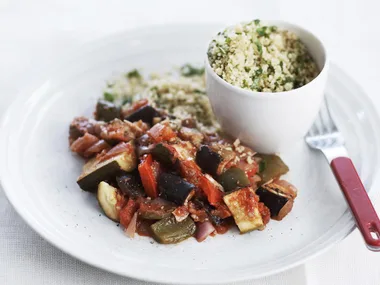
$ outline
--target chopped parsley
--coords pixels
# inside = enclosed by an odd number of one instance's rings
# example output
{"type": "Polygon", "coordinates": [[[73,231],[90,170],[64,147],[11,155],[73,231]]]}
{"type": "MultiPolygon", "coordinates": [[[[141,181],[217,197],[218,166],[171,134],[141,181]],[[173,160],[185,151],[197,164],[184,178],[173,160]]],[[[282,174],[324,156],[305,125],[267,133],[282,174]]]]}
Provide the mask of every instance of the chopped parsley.
{"type": "Polygon", "coordinates": [[[263,52],[262,47],[261,43],[257,40],[255,43],[260,54],[261,56],[262,54],[262,50],[263,52]]]}
{"type": "Polygon", "coordinates": [[[259,36],[266,36],[266,31],[267,27],[265,26],[261,27],[260,27],[256,29],[256,33],[257,32],[259,36]]]}
{"type": "Polygon", "coordinates": [[[184,64],[180,69],[181,75],[187,77],[189,77],[199,75],[203,75],[204,73],[204,68],[198,68],[193,66],[189,64],[184,64]]]}
{"type": "Polygon", "coordinates": [[[260,24],[260,20],[259,19],[255,19],[254,22],[255,25],[259,25],[260,24]]]}
{"type": "Polygon", "coordinates": [[[105,100],[111,102],[113,102],[115,100],[114,95],[108,92],[104,92],[104,93],[103,95],[105,100]]]}
{"type": "Polygon", "coordinates": [[[137,69],[134,69],[132,70],[126,74],[126,76],[128,79],[135,78],[140,79],[141,77],[141,75],[137,69]]]}
{"type": "Polygon", "coordinates": [[[262,173],[266,168],[266,161],[265,160],[261,160],[259,164],[259,173],[262,173]]]}

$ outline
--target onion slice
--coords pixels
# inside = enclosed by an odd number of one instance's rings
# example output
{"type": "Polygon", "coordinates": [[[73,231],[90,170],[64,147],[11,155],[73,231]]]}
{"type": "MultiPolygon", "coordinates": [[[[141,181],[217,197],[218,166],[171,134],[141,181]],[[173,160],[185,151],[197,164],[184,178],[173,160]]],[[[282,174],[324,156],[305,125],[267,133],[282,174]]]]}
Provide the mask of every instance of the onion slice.
{"type": "Polygon", "coordinates": [[[131,238],[135,238],[134,237],[136,231],[137,223],[137,216],[138,214],[139,213],[135,212],[128,226],[124,231],[127,236],[131,238]]]}
{"type": "Polygon", "coordinates": [[[211,222],[207,221],[206,221],[202,223],[197,223],[197,230],[195,236],[195,237],[199,243],[205,240],[209,235],[215,231],[215,229],[211,222]]]}

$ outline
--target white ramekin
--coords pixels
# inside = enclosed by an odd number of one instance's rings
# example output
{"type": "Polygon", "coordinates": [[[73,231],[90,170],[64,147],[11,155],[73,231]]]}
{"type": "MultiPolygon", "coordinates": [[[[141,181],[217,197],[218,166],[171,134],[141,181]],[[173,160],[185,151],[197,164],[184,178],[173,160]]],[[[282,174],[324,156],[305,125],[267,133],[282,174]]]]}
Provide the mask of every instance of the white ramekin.
{"type": "Polygon", "coordinates": [[[324,95],[324,91],[327,79],[329,63],[326,50],[321,40],[310,32],[296,25],[280,21],[262,21],[267,25],[274,25],[294,32],[306,46],[321,71],[315,79],[300,88],[283,92],[255,92],[239,88],[228,83],[218,76],[211,67],[206,55],[206,88],[214,112],[222,127],[223,131],[250,146],[256,151],[264,153],[274,153],[283,151],[302,138],[311,126],[317,114],[324,95]]]}

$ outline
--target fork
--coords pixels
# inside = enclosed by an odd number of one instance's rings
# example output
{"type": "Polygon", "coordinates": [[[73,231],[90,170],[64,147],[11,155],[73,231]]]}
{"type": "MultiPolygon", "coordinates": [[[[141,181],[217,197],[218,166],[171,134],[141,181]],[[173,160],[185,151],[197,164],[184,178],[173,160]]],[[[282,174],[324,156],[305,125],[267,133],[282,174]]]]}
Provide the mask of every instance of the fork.
{"type": "Polygon", "coordinates": [[[339,131],[332,117],[325,97],[317,118],[313,125],[305,137],[306,143],[312,148],[320,151],[324,154],[328,161],[356,221],[356,224],[360,231],[364,239],[368,249],[374,251],[380,251],[380,221],[357,172],[349,156],[345,145],[345,141],[342,135],[339,131]]]}

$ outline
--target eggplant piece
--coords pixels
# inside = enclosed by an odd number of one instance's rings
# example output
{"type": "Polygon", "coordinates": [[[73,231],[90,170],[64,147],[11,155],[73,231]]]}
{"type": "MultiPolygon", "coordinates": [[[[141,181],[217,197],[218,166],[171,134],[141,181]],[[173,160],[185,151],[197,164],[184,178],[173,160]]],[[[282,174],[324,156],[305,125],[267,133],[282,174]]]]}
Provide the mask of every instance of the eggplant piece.
{"type": "Polygon", "coordinates": [[[133,122],[141,120],[146,123],[153,125],[153,118],[157,117],[161,117],[160,113],[154,108],[148,105],[147,105],[140,108],[125,118],[125,120],[127,120],[131,122],[133,122]]]}
{"type": "Polygon", "coordinates": [[[145,192],[140,178],[138,174],[134,172],[135,173],[122,173],[117,176],[116,177],[116,181],[122,193],[132,198],[144,197],[145,196],[145,192]]]}
{"type": "Polygon", "coordinates": [[[160,197],[166,200],[173,202],[178,205],[182,205],[191,198],[194,194],[194,190],[195,186],[181,178],[180,176],[169,173],[162,172],[159,176],[158,181],[158,188],[160,193],[160,197]]]}
{"type": "Polygon", "coordinates": [[[176,209],[176,205],[170,202],[168,202],[159,198],[152,200],[147,200],[140,204],[139,210],[139,214],[142,219],[151,220],[160,220],[167,217],[171,216],[172,212],[176,209]]]}
{"type": "Polygon", "coordinates": [[[293,206],[294,199],[290,195],[286,194],[287,192],[285,188],[281,186],[274,183],[263,185],[256,190],[256,194],[260,197],[260,202],[264,203],[265,206],[269,208],[271,214],[271,218],[277,220],[282,220],[291,210],[293,206]]]}
{"type": "Polygon", "coordinates": [[[95,119],[101,121],[109,122],[116,118],[120,118],[121,114],[121,108],[117,106],[111,102],[104,100],[99,100],[96,106],[95,119]]]}
{"type": "Polygon", "coordinates": [[[201,168],[204,172],[208,173],[213,176],[216,176],[219,165],[222,161],[223,160],[220,154],[212,150],[209,146],[204,145],[202,146],[201,146],[196,155],[196,162],[201,168]]]}
{"type": "Polygon", "coordinates": [[[196,226],[193,220],[189,216],[184,220],[180,222],[177,222],[174,216],[172,215],[159,221],[150,226],[151,227],[154,237],[159,243],[166,244],[171,244],[178,243],[194,235],[196,230],[196,226]]]}
{"type": "Polygon", "coordinates": [[[288,166],[284,163],[280,157],[276,155],[258,154],[254,157],[258,157],[262,159],[260,163],[259,164],[259,172],[258,174],[261,178],[260,185],[262,185],[266,183],[287,173],[289,170],[288,166]]]}
{"type": "Polygon", "coordinates": [[[250,182],[247,176],[243,170],[237,167],[231,167],[218,177],[217,181],[223,186],[225,192],[228,192],[236,190],[236,189],[246,187],[250,185],[250,182]]]}
{"type": "Polygon", "coordinates": [[[118,190],[107,183],[103,181],[98,184],[97,199],[99,204],[102,209],[107,217],[116,222],[120,221],[119,220],[119,210],[117,207],[118,200],[119,200],[121,196],[118,192],[118,190]]]}
{"type": "Polygon", "coordinates": [[[114,178],[120,171],[124,171],[129,172],[133,170],[137,167],[137,159],[134,151],[132,152],[124,152],[108,159],[104,161],[99,162],[95,157],[89,161],[84,165],[82,173],[78,178],[77,182],[81,189],[91,192],[95,192],[99,183],[106,180],[114,178]]]}
{"type": "Polygon", "coordinates": [[[154,159],[161,163],[166,167],[171,168],[175,168],[178,166],[179,162],[177,157],[175,153],[176,151],[175,149],[171,149],[172,147],[166,144],[160,143],[159,143],[155,145],[151,151],[151,153],[154,159]]]}
{"type": "Polygon", "coordinates": [[[225,203],[231,212],[236,223],[241,233],[245,233],[251,231],[259,229],[263,229],[265,226],[260,213],[259,208],[258,199],[254,192],[252,188],[247,187],[234,192],[227,195],[223,197],[225,203]]]}

